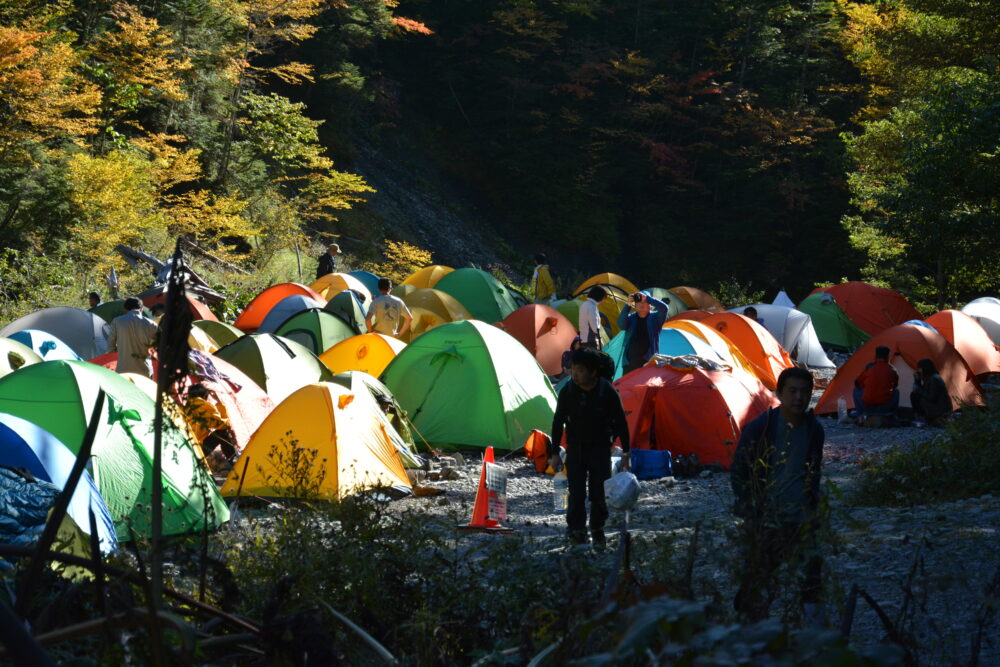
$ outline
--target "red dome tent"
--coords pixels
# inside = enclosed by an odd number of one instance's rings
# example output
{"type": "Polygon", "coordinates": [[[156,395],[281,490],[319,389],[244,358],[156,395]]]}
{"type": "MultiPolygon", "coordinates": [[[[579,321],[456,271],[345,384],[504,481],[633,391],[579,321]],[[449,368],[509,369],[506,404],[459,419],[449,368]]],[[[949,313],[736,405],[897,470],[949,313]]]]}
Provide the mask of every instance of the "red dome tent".
{"type": "Polygon", "coordinates": [[[878,287],[859,281],[851,281],[836,285],[814,289],[812,293],[827,292],[833,296],[837,304],[857,327],[872,336],[891,327],[913,320],[923,319],[919,312],[899,293],[893,290],[878,287]]]}
{"type": "Polygon", "coordinates": [[[562,370],[561,361],[563,352],[569,349],[577,333],[573,324],[557,310],[543,304],[529,304],[519,308],[505,318],[499,326],[526,347],[538,361],[546,375],[559,375],[562,370]]]}
{"type": "MultiPolygon", "coordinates": [[[[218,319],[204,303],[197,299],[189,295],[184,295],[187,301],[194,320],[201,320],[218,321],[218,319]]],[[[143,298],[142,302],[145,307],[150,308],[157,304],[166,304],[166,293],[162,292],[143,298]]]]}
{"type": "Polygon", "coordinates": [[[295,295],[302,295],[316,300],[324,304],[326,300],[310,287],[297,283],[281,283],[267,288],[260,293],[247,305],[234,322],[235,327],[247,333],[253,333],[259,328],[268,314],[274,306],[287,297],[295,295]]]}
{"type": "Polygon", "coordinates": [[[875,348],[883,345],[890,348],[890,362],[896,369],[899,375],[899,406],[911,407],[910,396],[913,386],[913,373],[920,359],[927,358],[932,360],[949,390],[954,410],[964,405],[983,405],[983,400],[974,373],[955,347],[940,334],[927,327],[908,324],[903,324],[885,330],[868,341],[841,367],[820,399],[815,409],[816,414],[837,413],[838,398],[845,397],[848,407],[854,407],[852,394],[855,380],[870,362],[874,361],[875,348]]]}
{"type": "Polygon", "coordinates": [[[769,331],[758,323],[740,314],[726,312],[713,314],[702,323],[717,330],[736,345],[753,368],[756,375],[768,389],[774,390],[781,371],[795,365],[788,354],[769,331]]]}
{"type": "Polygon", "coordinates": [[[952,310],[946,310],[933,314],[925,321],[932,326],[955,347],[976,375],[1000,372],[1000,352],[985,330],[976,319],[960,311],[952,310]]]}
{"type": "Polygon", "coordinates": [[[696,454],[702,463],[717,463],[729,468],[743,426],[767,409],[778,404],[774,396],[758,381],[754,386],[725,370],[707,370],[699,367],[679,368],[671,366],[648,365],[630,373],[615,383],[626,411],[632,447],[638,449],[669,449],[674,456],[696,454]]]}

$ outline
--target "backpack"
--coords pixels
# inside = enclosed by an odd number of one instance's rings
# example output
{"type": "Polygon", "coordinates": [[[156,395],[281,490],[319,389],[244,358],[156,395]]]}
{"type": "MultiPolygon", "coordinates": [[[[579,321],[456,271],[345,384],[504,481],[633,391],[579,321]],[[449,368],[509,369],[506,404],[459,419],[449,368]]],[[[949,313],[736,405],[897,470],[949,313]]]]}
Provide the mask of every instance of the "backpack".
{"type": "Polygon", "coordinates": [[[611,382],[613,382],[615,371],[615,363],[611,356],[602,350],[598,350],[597,353],[600,359],[600,364],[598,370],[599,376],[604,378],[611,382]]]}

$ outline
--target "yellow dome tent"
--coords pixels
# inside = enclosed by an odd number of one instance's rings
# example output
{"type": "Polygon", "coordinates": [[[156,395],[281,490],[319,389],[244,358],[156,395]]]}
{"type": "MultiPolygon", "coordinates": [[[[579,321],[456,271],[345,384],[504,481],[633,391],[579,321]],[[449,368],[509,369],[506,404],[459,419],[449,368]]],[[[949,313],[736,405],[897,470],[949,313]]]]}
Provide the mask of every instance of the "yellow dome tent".
{"type": "Polygon", "coordinates": [[[591,277],[579,285],[573,293],[578,295],[592,286],[598,285],[615,287],[622,291],[627,296],[639,291],[639,288],[622,276],[612,273],[601,273],[591,277]]]}
{"type": "Polygon", "coordinates": [[[338,384],[323,382],[304,386],[287,398],[272,412],[255,433],[221,489],[223,497],[246,496],[338,499],[369,489],[385,487],[411,488],[403,466],[384,426],[375,413],[378,408],[373,400],[360,400],[355,394],[338,384]]]}
{"type": "Polygon", "coordinates": [[[449,322],[474,319],[471,313],[454,297],[444,292],[429,288],[416,288],[401,297],[410,310],[413,318],[410,331],[406,337],[408,341],[436,326],[449,322]]]}
{"type": "Polygon", "coordinates": [[[406,284],[421,288],[433,288],[441,278],[454,270],[453,268],[441,265],[432,265],[421,269],[413,273],[404,280],[402,284],[406,284]]]}
{"type": "Polygon", "coordinates": [[[369,333],[351,337],[326,350],[319,358],[334,374],[352,370],[362,371],[376,377],[380,376],[385,368],[407,344],[387,335],[376,333],[369,333]]]}
{"type": "Polygon", "coordinates": [[[366,308],[371,303],[373,296],[366,286],[357,278],[349,274],[343,273],[333,273],[322,276],[309,286],[309,287],[329,302],[336,294],[348,289],[354,290],[361,294],[365,297],[364,303],[366,308]]]}

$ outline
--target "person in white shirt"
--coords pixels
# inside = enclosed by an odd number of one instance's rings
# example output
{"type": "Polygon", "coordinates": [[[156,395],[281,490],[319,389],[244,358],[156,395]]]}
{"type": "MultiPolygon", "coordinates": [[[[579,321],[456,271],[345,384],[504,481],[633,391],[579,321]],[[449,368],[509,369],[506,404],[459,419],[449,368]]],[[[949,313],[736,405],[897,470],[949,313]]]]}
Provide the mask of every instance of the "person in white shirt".
{"type": "Polygon", "coordinates": [[[587,298],[581,306],[579,312],[579,330],[582,346],[597,349],[602,347],[600,314],[598,305],[607,295],[606,291],[600,284],[590,288],[587,298]]]}
{"type": "Polygon", "coordinates": [[[366,324],[369,332],[374,332],[398,338],[404,336],[410,328],[412,317],[411,313],[404,302],[398,297],[388,294],[393,286],[391,280],[384,278],[380,278],[378,284],[380,295],[373,299],[366,316],[366,324]],[[397,329],[401,317],[403,321],[402,327],[397,329]]]}

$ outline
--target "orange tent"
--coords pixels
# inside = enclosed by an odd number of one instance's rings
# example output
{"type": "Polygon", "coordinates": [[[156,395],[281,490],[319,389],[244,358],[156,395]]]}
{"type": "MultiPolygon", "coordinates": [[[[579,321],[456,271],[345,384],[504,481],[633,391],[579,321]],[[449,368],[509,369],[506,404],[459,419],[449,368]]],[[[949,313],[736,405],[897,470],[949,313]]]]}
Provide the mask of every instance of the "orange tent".
{"type": "Polygon", "coordinates": [[[706,292],[697,288],[685,286],[677,286],[668,290],[682,300],[689,308],[696,309],[701,309],[713,313],[725,311],[725,307],[722,303],[706,292]]]}
{"type": "Polygon", "coordinates": [[[911,407],[910,396],[913,386],[913,374],[919,360],[925,358],[931,359],[948,387],[954,409],[958,409],[963,405],[983,405],[983,398],[973,372],[954,346],[941,335],[928,327],[904,324],[895,326],[880,333],[868,341],[840,368],[821,398],[815,409],[816,414],[837,413],[838,398],[845,397],[848,407],[854,407],[853,396],[854,381],[874,358],[875,349],[878,345],[890,347],[890,362],[896,369],[899,376],[899,406],[911,407]]]}
{"type": "MultiPolygon", "coordinates": [[[[203,302],[190,296],[186,296],[189,307],[195,320],[203,320],[218,321],[218,319],[203,302]]],[[[149,308],[157,304],[166,304],[166,292],[143,298],[143,305],[149,308]]]]}
{"type": "Polygon", "coordinates": [[[925,321],[932,326],[949,342],[955,347],[976,375],[1000,372],[1000,352],[987,333],[975,318],[957,310],[946,310],[933,314],[925,321]]]}
{"type": "Polygon", "coordinates": [[[419,288],[433,288],[441,278],[455,270],[453,268],[442,265],[433,265],[420,269],[409,276],[400,284],[412,285],[419,288]]]}
{"type": "Polygon", "coordinates": [[[638,449],[669,449],[674,456],[696,454],[702,463],[716,463],[729,467],[743,427],[767,409],[776,405],[778,400],[759,382],[751,386],[729,372],[694,368],[648,365],[627,375],[615,383],[621,397],[628,422],[632,447],[638,449]]]}
{"type": "Polygon", "coordinates": [[[851,281],[836,285],[814,289],[812,293],[825,292],[832,294],[837,304],[855,325],[870,335],[874,335],[891,327],[912,320],[923,319],[919,312],[899,293],[893,290],[878,287],[859,281],[851,281]]]}
{"type": "Polygon", "coordinates": [[[669,318],[668,321],[682,320],[703,321],[712,316],[713,313],[699,309],[692,309],[677,314],[669,318]]]}
{"type": "Polygon", "coordinates": [[[272,308],[284,298],[295,295],[303,295],[321,302],[325,301],[316,291],[304,285],[297,283],[281,283],[267,288],[255,297],[244,309],[234,323],[235,327],[247,333],[252,333],[256,331],[272,308]]]}
{"type": "Polygon", "coordinates": [[[760,381],[753,365],[746,358],[738,346],[728,338],[707,324],[691,320],[681,320],[666,321],[664,328],[673,328],[688,332],[699,337],[711,346],[732,368],[734,374],[741,373],[748,376],[750,383],[760,381]]]}
{"type": "Polygon", "coordinates": [[[727,312],[714,314],[703,322],[720,332],[736,345],[753,367],[755,373],[768,389],[774,390],[781,371],[795,364],[771,333],[761,325],[740,314],[727,312]]]}
{"type": "Polygon", "coordinates": [[[563,353],[568,350],[578,332],[572,323],[558,311],[546,305],[538,304],[529,304],[519,308],[508,316],[498,325],[528,349],[539,363],[545,373],[550,376],[560,374],[562,370],[561,361],[563,353]]]}

